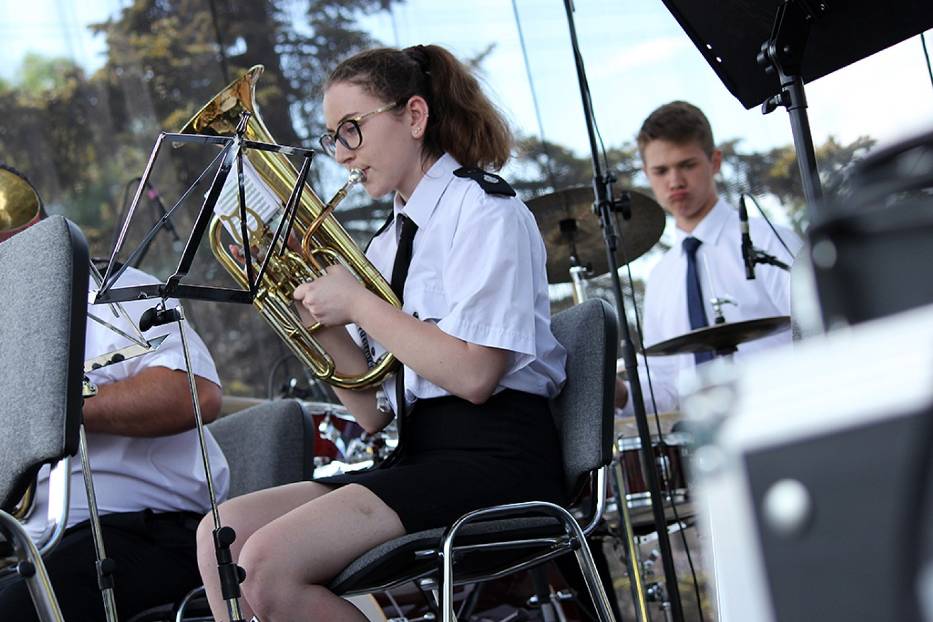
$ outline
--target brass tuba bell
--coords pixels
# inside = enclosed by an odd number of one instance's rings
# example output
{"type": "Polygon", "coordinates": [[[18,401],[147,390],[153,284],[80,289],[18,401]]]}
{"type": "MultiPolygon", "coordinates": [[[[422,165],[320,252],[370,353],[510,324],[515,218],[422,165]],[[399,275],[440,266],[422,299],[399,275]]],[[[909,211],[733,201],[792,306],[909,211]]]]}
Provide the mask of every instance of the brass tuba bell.
{"type": "Polygon", "coordinates": [[[41,201],[36,191],[28,181],[22,175],[12,168],[0,163],[0,241],[10,237],[21,230],[35,223],[40,219],[41,201]]]}
{"type": "MultiPolygon", "coordinates": [[[[249,236],[251,246],[259,247],[257,255],[272,253],[253,304],[262,316],[296,356],[321,380],[345,389],[365,389],[379,384],[396,366],[395,358],[386,352],[366,373],[356,376],[341,375],[336,369],[332,358],[313,336],[321,325],[305,327],[294,308],[292,293],[297,286],[322,274],[327,266],[341,263],[369,289],[394,306],[400,307],[399,301],[382,275],[366,258],[331,212],[344,197],[351,186],[363,177],[358,171],[352,171],[349,180],[326,205],[309,187],[303,189],[292,230],[303,250],[288,248],[280,255],[278,247],[270,250],[271,241],[299,175],[292,163],[283,154],[254,149],[244,153],[249,236]],[[259,209],[250,209],[250,199],[259,209]]],[[[244,139],[269,143],[275,142],[259,115],[255,100],[255,85],[264,68],[258,64],[222,90],[185,125],[181,133],[229,136],[234,133],[244,110],[250,113],[244,139]]],[[[239,214],[235,209],[218,215],[215,211],[210,228],[210,244],[215,257],[242,287],[248,287],[245,266],[227,250],[222,238],[225,232],[236,244],[241,244],[239,214]]],[[[261,260],[254,256],[254,274],[258,273],[261,260]]]]}

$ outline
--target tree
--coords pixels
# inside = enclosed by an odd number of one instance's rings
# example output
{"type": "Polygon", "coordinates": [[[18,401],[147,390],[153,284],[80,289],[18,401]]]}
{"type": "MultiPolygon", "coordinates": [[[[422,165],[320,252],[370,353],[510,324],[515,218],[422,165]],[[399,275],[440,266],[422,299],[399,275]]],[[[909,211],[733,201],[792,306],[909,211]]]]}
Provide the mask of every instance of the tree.
{"type": "MultiPolygon", "coordinates": [[[[804,232],[808,224],[807,214],[795,151],[791,144],[760,152],[743,153],[738,150],[742,139],[734,139],[721,146],[724,156],[723,176],[725,181],[723,188],[733,202],[737,202],[739,192],[747,192],[757,195],[771,195],[781,203],[798,234],[804,232]]],[[[853,164],[866,154],[876,142],[868,136],[862,136],[847,144],[840,143],[835,137],[830,136],[822,145],[816,146],[815,151],[821,181],[828,197],[840,191],[853,164]]]]}

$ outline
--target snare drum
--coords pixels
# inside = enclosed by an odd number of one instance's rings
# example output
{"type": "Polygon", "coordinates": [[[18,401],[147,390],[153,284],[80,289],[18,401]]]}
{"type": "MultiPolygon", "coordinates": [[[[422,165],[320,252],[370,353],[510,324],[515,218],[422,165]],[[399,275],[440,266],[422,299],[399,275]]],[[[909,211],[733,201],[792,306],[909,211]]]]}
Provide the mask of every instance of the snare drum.
{"type": "MultiPolygon", "coordinates": [[[[671,433],[665,435],[663,446],[656,435],[652,437],[652,454],[656,462],[661,479],[662,498],[664,502],[666,515],[669,521],[686,518],[694,515],[689,503],[689,494],[685,467],[689,457],[689,445],[687,435],[671,433]],[[672,500],[676,508],[676,516],[671,504],[672,500]]],[[[619,437],[616,444],[618,453],[615,459],[620,484],[624,484],[626,501],[633,524],[637,526],[649,524],[653,522],[650,494],[643,456],[641,438],[635,437],[619,437]]]]}

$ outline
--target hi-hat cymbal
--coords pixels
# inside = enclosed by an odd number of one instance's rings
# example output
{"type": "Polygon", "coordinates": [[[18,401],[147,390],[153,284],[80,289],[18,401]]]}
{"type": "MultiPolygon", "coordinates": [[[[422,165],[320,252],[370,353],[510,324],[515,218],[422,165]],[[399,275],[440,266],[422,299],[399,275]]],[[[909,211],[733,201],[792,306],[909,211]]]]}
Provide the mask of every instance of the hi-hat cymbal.
{"type": "Polygon", "coordinates": [[[709,351],[727,353],[734,350],[736,346],[742,343],[765,337],[790,328],[790,316],[775,316],[737,322],[717,324],[700,328],[650,346],[644,351],[649,355],[668,355],[709,351]]]}
{"type": "MultiPolygon", "coordinates": [[[[545,242],[548,256],[547,267],[548,281],[552,283],[571,281],[570,268],[573,264],[588,266],[592,275],[609,272],[608,262],[599,219],[592,211],[594,196],[592,188],[582,186],[562,190],[534,198],[526,202],[534,215],[545,242]]],[[[619,261],[624,264],[644,254],[659,240],[665,226],[665,216],[663,210],[653,199],[639,192],[627,190],[631,203],[632,218],[625,220],[618,213],[615,220],[621,239],[618,255],[619,261]]]]}

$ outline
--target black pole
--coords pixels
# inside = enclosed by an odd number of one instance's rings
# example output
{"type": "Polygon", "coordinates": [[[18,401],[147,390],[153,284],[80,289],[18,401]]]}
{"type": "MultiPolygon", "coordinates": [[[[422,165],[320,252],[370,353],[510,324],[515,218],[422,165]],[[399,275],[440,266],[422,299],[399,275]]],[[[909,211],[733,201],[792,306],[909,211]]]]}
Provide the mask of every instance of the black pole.
{"type": "Polygon", "coordinates": [[[776,73],[780,80],[781,89],[779,93],[765,101],[762,106],[762,114],[768,114],[779,106],[785,107],[789,115],[804,195],[811,221],[815,221],[822,197],[822,192],[807,112],[807,104],[801,72],[801,64],[811,25],[825,10],[825,5],[815,5],[797,0],[784,0],[778,9],[769,40],[763,43],[757,61],[769,74],[776,73]]]}
{"type": "Polygon", "coordinates": [[[573,16],[572,0],[564,0],[575,63],[587,127],[594,173],[593,183],[596,209],[601,221],[622,338],[623,357],[630,381],[632,399],[641,446],[642,457],[646,470],[655,528],[657,533],[668,596],[670,600],[672,617],[675,622],[682,622],[684,618],[662,499],[658,464],[654,455],[635,354],[635,349],[626,315],[616,255],[617,237],[613,221],[612,175],[603,172],[600,164],[594,125],[594,119],[582,57],[579,49],[573,16]]]}

